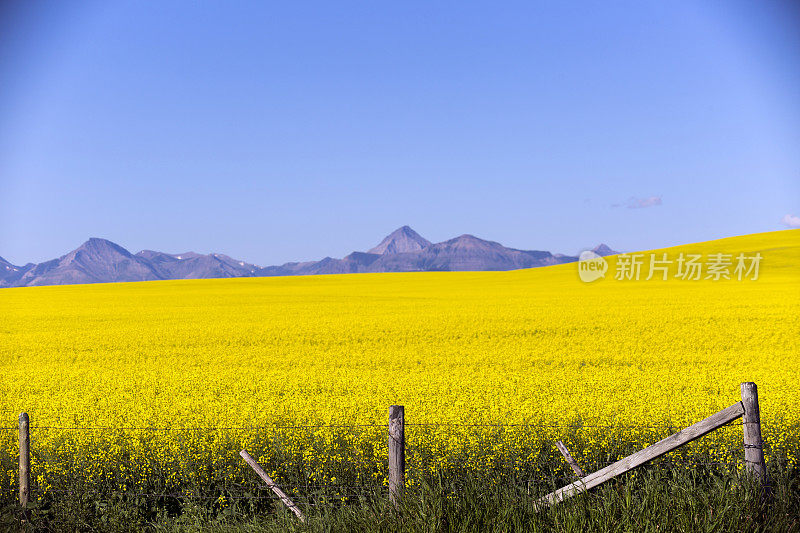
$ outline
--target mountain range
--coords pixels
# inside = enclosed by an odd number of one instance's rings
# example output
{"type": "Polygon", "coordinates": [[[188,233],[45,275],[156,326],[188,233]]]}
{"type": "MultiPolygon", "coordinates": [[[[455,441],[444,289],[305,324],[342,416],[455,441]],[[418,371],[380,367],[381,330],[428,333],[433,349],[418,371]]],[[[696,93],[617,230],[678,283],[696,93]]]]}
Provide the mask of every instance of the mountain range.
{"type": "MultiPolygon", "coordinates": [[[[37,264],[31,263],[18,267],[0,257],[0,287],[11,287],[156,280],[305,275],[377,272],[509,270],[538,267],[577,261],[577,257],[543,251],[514,249],[467,234],[442,242],[432,244],[408,226],[403,226],[390,234],[377,245],[366,252],[354,252],[341,259],[327,257],[318,261],[292,262],[281,265],[262,267],[221,254],[200,254],[192,252],[177,254],[146,250],[133,254],[117,244],[105,239],[91,238],[76,249],[59,258],[37,264]]],[[[602,256],[619,253],[602,244],[592,250],[602,256]]]]}

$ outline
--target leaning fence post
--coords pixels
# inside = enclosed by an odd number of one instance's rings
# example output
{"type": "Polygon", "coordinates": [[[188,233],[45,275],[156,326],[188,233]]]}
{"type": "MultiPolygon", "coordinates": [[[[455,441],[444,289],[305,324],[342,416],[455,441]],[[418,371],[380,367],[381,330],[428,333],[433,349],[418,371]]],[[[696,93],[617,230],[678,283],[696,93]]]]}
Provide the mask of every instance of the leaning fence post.
{"type": "Polygon", "coordinates": [[[405,469],[405,449],[404,426],[404,406],[393,405],[389,407],[388,444],[389,488],[389,494],[391,503],[397,508],[399,505],[402,492],[404,487],[405,469]]]}
{"type": "Polygon", "coordinates": [[[757,387],[754,382],[746,382],[741,384],[741,393],[742,403],[745,411],[743,417],[743,431],[744,449],[746,472],[754,478],[761,486],[766,486],[767,482],[765,462],[763,452],[763,441],[761,432],[760,415],[757,387]]]}
{"type": "Polygon", "coordinates": [[[556,442],[556,446],[562,454],[569,465],[572,469],[575,474],[579,479],[583,478],[585,474],[577,463],[561,440],[556,442]]]}
{"type": "Polygon", "coordinates": [[[30,448],[29,425],[29,415],[24,412],[19,415],[19,501],[23,511],[24,519],[28,519],[27,505],[30,498],[30,448]]]}
{"type": "Polygon", "coordinates": [[[281,500],[297,517],[301,522],[305,523],[305,518],[301,511],[294,503],[278,486],[268,475],[263,469],[247,451],[243,449],[240,451],[240,455],[262,479],[267,485],[281,500]]]}

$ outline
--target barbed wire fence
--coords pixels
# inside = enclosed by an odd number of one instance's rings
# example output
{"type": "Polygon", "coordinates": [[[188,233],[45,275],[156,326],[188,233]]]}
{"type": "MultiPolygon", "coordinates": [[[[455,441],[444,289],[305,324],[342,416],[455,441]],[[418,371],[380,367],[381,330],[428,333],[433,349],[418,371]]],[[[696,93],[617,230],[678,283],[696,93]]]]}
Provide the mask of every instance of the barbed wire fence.
{"type": "MultiPolygon", "coordinates": [[[[177,510],[184,502],[193,501],[219,507],[245,504],[254,510],[280,507],[280,498],[239,458],[239,450],[246,449],[300,508],[344,505],[391,497],[389,424],[324,424],[257,426],[125,426],[37,425],[29,425],[30,463],[28,501],[81,495],[102,498],[123,497],[177,510]]],[[[671,424],[580,423],[404,423],[403,453],[405,458],[402,486],[411,491],[432,476],[448,476],[453,488],[474,478],[537,498],[558,486],[576,481],[576,477],[555,446],[557,438],[564,441],[586,474],[608,467],[627,455],[674,433],[678,428],[671,424]]],[[[718,428],[704,445],[681,448],[648,463],[650,468],[688,468],[725,473],[741,472],[745,465],[742,443],[743,422],[735,421],[718,428]]],[[[0,427],[0,439],[5,441],[1,472],[5,480],[0,492],[4,505],[14,501],[24,483],[21,468],[15,468],[13,449],[19,427],[0,427]]]]}

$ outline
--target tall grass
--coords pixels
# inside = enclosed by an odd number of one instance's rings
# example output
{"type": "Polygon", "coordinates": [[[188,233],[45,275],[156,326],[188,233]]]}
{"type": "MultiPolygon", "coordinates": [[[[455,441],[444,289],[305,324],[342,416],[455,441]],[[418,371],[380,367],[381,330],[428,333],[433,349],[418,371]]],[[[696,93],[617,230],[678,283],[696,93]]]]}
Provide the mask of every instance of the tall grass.
{"type": "MultiPolygon", "coordinates": [[[[31,508],[31,521],[24,528],[31,531],[152,531],[255,532],[300,531],[321,532],[344,531],[384,532],[527,531],[589,532],[739,531],[800,532],[800,473],[775,461],[769,466],[770,488],[766,493],[744,476],[701,466],[690,468],[662,462],[625,475],[594,490],[551,507],[537,510],[535,500],[565,482],[560,476],[533,482],[510,478],[501,481],[469,473],[449,477],[436,476],[424,478],[417,486],[406,490],[398,511],[389,505],[385,489],[378,487],[347,499],[323,499],[321,494],[300,504],[308,521],[302,524],[275,499],[245,498],[222,503],[219,499],[185,498],[153,501],[134,494],[115,492],[100,494],[77,486],[31,508]]],[[[4,510],[0,530],[20,529],[18,509],[8,506],[4,510]]],[[[261,491],[251,496],[264,496],[261,491]]]]}
{"type": "Polygon", "coordinates": [[[527,531],[588,532],[631,532],[700,531],[785,532],[800,531],[800,486],[797,473],[771,470],[772,483],[769,495],[745,477],[716,474],[710,471],[657,467],[632,473],[593,491],[549,508],[537,510],[535,500],[551,487],[540,485],[531,490],[513,485],[496,485],[490,488],[480,479],[432,479],[404,497],[400,511],[395,511],[387,505],[385,497],[376,497],[348,506],[323,506],[307,509],[307,524],[302,524],[292,515],[279,509],[267,516],[212,516],[200,507],[190,508],[179,518],[154,525],[156,531],[258,531],[271,532],[275,531],[454,532],[468,531],[483,532],[527,531]]]}

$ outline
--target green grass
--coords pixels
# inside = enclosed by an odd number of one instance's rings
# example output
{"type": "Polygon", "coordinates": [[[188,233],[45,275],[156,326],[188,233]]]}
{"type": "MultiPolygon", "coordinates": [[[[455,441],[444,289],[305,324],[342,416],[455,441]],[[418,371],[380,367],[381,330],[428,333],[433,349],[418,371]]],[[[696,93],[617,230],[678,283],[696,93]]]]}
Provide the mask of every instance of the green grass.
{"type": "MultiPolygon", "coordinates": [[[[507,531],[608,532],[722,532],[737,531],[800,532],[800,473],[771,465],[770,470],[770,492],[767,496],[746,478],[702,468],[690,469],[662,463],[627,474],[594,490],[547,509],[537,511],[534,500],[564,482],[556,478],[533,485],[508,480],[502,484],[491,484],[487,479],[471,478],[427,479],[422,485],[406,491],[401,508],[397,512],[388,504],[385,491],[377,489],[343,505],[331,502],[311,507],[300,504],[307,516],[307,524],[302,524],[277,501],[244,499],[223,507],[216,501],[184,499],[171,505],[152,506],[147,500],[123,494],[99,496],[80,490],[64,494],[32,510],[32,521],[27,530],[55,531],[268,532],[289,531],[306,532],[358,531],[371,532],[503,532],[507,531]]],[[[6,507],[1,529],[19,528],[16,509],[6,507]]]]}

